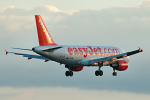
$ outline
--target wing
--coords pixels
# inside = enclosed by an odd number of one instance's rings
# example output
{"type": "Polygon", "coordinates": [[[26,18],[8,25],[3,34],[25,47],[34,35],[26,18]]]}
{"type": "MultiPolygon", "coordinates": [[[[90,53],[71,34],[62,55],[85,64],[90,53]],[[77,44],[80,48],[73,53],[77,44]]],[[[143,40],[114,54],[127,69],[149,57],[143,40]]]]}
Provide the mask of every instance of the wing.
{"type": "Polygon", "coordinates": [[[140,49],[129,52],[124,53],[112,56],[105,57],[103,58],[93,59],[89,61],[89,65],[95,63],[97,63],[109,60],[114,59],[114,58],[117,59],[123,58],[129,56],[142,52],[144,51],[139,47],[139,48],[140,49]]]}
{"type": "Polygon", "coordinates": [[[9,52],[5,50],[6,51],[6,55],[9,53],[17,55],[22,55],[23,57],[27,57],[28,59],[28,60],[33,58],[37,59],[41,59],[46,61],[44,62],[50,61],[51,61],[51,60],[42,56],[38,55],[34,55],[21,53],[11,52],[9,52]]]}

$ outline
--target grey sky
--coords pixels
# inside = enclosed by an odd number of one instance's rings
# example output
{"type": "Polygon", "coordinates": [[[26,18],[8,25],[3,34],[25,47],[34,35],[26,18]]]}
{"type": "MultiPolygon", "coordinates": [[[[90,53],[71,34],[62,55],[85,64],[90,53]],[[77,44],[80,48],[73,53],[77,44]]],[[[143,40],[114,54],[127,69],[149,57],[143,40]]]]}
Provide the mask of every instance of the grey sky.
{"type": "MultiPolygon", "coordinates": [[[[58,3],[57,0],[42,1],[38,1],[35,5],[32,0],[29,5],[28,2],[30,1],[26,1],[16,0],[5,1],[2,6],[0,2],[1,7],[0,14],[0,28],[1,26],[0,35],[0,52],[0,91],[7,89],[12,92],[0,92],[0,97],[4,100],[9,100],[2,98],[2,93],[8,95],[13,94],[12,97],[24,95],[18,92],[24,93],[24,89],[28,89],[35,97],[41,92],[34,92],[39,90],[45,91],[47,86],[49,90],[58,87],[64,87],[58,89],[61,91],[68,89],[73,93],[75,92],[71,88],[77,88],[82,92],[87,90],[90,94],[92,90],[104,94],[112,92],[115,96],[119,92],[123,96],[131,96],[131,98],[136,97],[138,93],[143,97],[149,98],[150,90],[149,86],[150,82],[149,63],[149,52],[150,48],[149,46],[150,29],[149,25],[150,21],[150,1],[148,0],[143,2],[139,0],[125,1],[119,2],[119,0],[111,1],[111,5],[107,5],[106,1],[99,0],[95,0],[96,3],[86,2],[87,6],[83,1],[79,3],[79,1],[74,2],[67,6],[65,5],[71,0],[67,0],[64,2],[58,3]],[[82,72],[75,73],[72,78],[67,78],[64,73],[67,69],[64,68],[64,65],[60,65],[54,62],[46,62],[39,60],[29,60],[29,61],[21,56],[17,56],[11,55],[6,56],[4,52],[6,48],[9,51],[13,51],[27,53],[31,53],[29,52],[16,50],[12,50],[11,47],[31,48],[38,45],[38,41],[37,36],[34,15],[36,14],[40,14],[44,21],[55,42],[59,44],[92,45],[98,45],[117,46],[122,48],[127,51],[138,49],[137,47],[140,46],[143,48],[144,52],[130,57],[129,67],[126,71],[122,72],[118,72],[118,76],[113,78],[112,74],[113,70],[109,67],[103,67],[104,75],[103,77],[97,77],[93,74],[98,67],[85,67],[82,72]],[[98,4],[100,1],[104,4],[103,7],[99,7],[98,4]],[[79,6],[75,5],[79,4],[79,6]]],[[[104,100],[108,100],[110,98],[103,98],[104,100]]],[[[49,97],[47,93],[46,97],[49,97]]],[[[57,91],[51,90],[55,92],[57,91]]]]}
{"type": "Polygon", "coordinates": [[[0,0],[3,3],[0,3],[0,7],[2,8],[10,5],[14,5],[18,7],[29,9],[36,7],[40,5],[51,5],[55,6],[60,9],[63,10],[81,10],[86,9],[99,10],[103,8],[116,7],[116,6],[131,7],[136,5],[141,2],[145,0],[37,0],[39,1],[35,0],[22,0],[24,1],[20,0],[0,0]]]}

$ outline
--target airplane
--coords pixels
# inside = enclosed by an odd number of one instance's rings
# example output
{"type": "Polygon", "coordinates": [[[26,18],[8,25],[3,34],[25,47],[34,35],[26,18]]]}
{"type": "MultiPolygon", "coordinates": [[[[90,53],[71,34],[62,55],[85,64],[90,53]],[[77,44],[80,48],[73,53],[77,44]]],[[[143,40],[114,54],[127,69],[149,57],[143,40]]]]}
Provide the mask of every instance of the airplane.
{"type": "Polygon", "coordinates": [[[67,76],[73,76],[73,72],[77,72],[83,70],[84,67],[87,66],[97,66],[98,68],[99,69],[95,71],[95,75],[97,76],[101,76],[103,75],[103,71],[100,69],[104,66],[108,66],[112,67],[113,71],[112,75],[114,76],[118,76],[117,75],[116,69],[118,71],[124,71],[128,68],[129,56],[142,52],[144,51],[139,47],[139,49],[133,51],[127,52],[126,52],[122,49],[118,47],[110,46],[95,46],[75,45],[59,45],[54,42],[45,24],[40,15],[35,15],[35,19],[36,23],[38,38],[39,42],[39,46],[35,47],[31,48],[33,49],[14,48],[12,49],[16,49],[32,51],[36,53],[36,55],[26,54],[23,53],[9,52],[6,49],[6,56],[8,53],[11,53],[17,55],[22,55],[23,57],[27,57],[28,59],[32,59],[32,58],[45,60],[45,62],[50,61],[54,61],[65,65],[65,68],[69,69],[65,72],[66,77],[67,76]]]}

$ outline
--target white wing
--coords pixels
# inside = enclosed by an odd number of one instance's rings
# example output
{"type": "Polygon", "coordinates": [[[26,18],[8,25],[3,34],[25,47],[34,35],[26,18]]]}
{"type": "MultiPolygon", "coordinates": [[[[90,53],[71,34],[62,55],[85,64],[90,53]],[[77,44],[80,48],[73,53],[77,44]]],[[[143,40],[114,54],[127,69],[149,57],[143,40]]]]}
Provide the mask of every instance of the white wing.
{"type": "Polygon", "coordinates": [[[124,53],[112,56],[110,56],[102,58],[92,59],[88,61],[85,62],[87,63],[85,64],[90,65],[94,63],[97,63],[105,61],[110,60],[114,58],[118,59],[122,58],[133,55],[137,53],[143,52],[143,51],[140,47],[138,48],[140,49],[129,52],[124,53]]]}

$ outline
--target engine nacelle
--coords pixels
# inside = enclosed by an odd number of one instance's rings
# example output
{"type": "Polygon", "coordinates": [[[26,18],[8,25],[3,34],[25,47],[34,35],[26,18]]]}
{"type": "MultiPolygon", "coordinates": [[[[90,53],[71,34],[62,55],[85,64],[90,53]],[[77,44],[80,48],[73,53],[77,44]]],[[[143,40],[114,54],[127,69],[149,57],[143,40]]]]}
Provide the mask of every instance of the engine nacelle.
{"type": "Polygon", "coordinates": [[[81,71],[83,68],[83,66],[74,66],[72,69],[72,71],[81,71]]]}
{"type": "Polygon", "coordinates": [[[65,65],[65,67],[73,71],[81,71],[83,68],[83,66],[74,66],[70,67],[67,65],[65,65]]]}
{"type": "Polygon", "coordinates": [[[128,62],[124,60],[119,60],[117,61],[110,65],[110,66],[119,71],[123,71],[127,69],[128,67],[128,62]]]}

